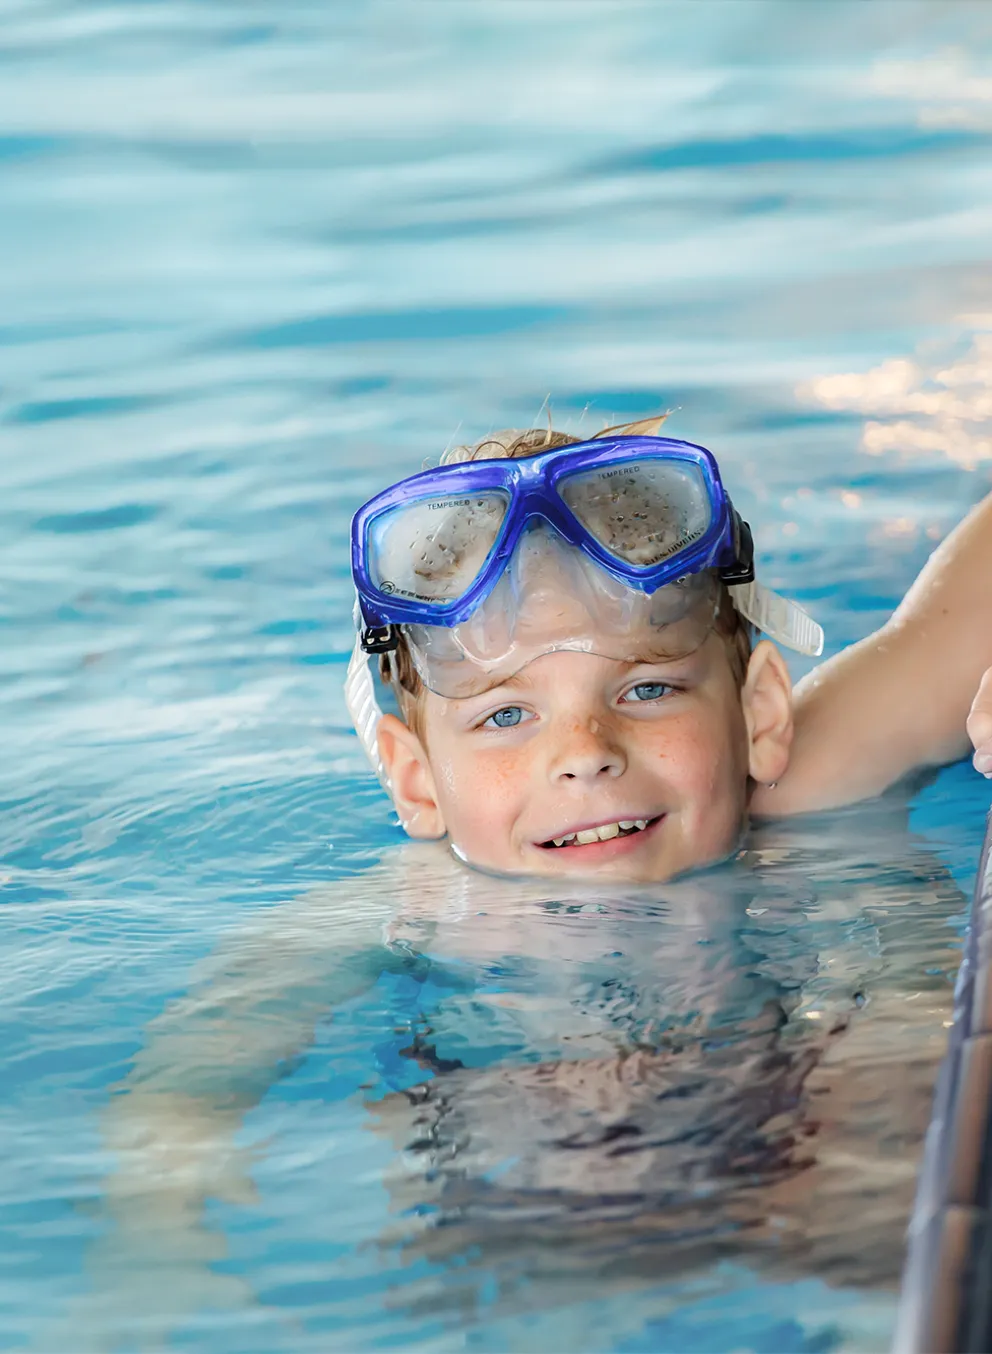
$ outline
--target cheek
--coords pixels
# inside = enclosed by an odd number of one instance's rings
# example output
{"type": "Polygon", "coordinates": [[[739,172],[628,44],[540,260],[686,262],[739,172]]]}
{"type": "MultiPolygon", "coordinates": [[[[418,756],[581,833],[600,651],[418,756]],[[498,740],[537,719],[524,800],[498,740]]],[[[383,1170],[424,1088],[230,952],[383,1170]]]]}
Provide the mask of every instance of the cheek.
{"type": "Polygon", "coordinates": [[[746,803],[747,770],[746,735],[742,719],[729,720],[725,712],[705,709],[658,724],[651,738],[644,740],[644,752],[678,796],[679,817],[687,833],[702,847],[718,852],[732,842],[740,828],[746,803]]]}
{"type": "Polygon", "coordinates": [[[723,716],[710,711],[705,707],[653,723],[637,741],[639,745],[655,764],[663,767],[667,778],[687,792],[708,792],[722,784],[731,783],[743,774],[743,734],[723,716]]]}
{"type": "Polygon", "coordinates": [[[456,745],[437,749],[434,771],[442,811],[449,835],[472,859],[481,862],[507,837],[518,817],[526,798],[526,790],[529,780],[529,762],[524,749],[486,749],[480,752],[475,745],[470,749],[456,745]]]}

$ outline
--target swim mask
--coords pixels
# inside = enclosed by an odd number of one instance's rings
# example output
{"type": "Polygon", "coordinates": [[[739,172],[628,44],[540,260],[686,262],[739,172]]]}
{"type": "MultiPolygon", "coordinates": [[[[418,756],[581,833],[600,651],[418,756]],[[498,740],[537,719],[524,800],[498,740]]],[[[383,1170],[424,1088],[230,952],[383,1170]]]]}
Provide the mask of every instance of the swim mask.
{"type": "Polygon", "coordinates": [[[723,582],[739,611],[761,631],[788,647],[814,656],[822,651],[823,631],[800,607],[754,582],[752,535],[723,488],[715,458],[704,447],[671,438],[623,435],[560,447],[521,459],[475,460],[422,471],[378,494],[360,509],[352,523],[352,568],[357,592],[356,621],[359,633],[346,684],[348,705],[366,751],[382,779],[374,736],[380,715],[367,658],[396,648],[402,632],[423,685],[448,699],[477,695],[506,680],[535,658],[558,650],[587,652],[628,662],[670,661],[698,650],[715,624],[723,582]]]}

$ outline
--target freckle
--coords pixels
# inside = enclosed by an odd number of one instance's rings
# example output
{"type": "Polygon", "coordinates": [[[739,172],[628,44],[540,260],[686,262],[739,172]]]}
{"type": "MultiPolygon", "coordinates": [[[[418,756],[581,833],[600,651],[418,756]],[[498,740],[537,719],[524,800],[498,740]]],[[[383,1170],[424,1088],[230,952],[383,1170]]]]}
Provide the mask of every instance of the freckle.
{"type": "Polygon", "coordinates": [[[504,785],[512,781],[517,778],[517,773],[513,765],[509,765],[505,763],[501,763],[488,769],[488,778],[490,785],[504,785]]]}

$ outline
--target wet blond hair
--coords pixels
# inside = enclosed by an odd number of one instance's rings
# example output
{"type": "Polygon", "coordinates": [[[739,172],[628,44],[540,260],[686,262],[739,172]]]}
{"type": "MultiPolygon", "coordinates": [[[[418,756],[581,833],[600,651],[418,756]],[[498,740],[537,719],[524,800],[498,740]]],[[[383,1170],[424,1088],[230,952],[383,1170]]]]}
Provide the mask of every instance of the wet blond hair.
{"type": "MultiPolygon", "coordinates": [[[[551,428],[550,421],[547,427],[522,430],[509,429],[493,433],[474,444],[449,448],[441,457],[441,465],[491,459],[521,459],[586,440],[551,428]]],[[[404,720],[420,738],[424,735],[422,715],[424,687],[415,667],[405,636],[400,630],[398,648],[380,656],[380,674],[384,682],[394,687],[404,720]]],[[[714,629],[724,642],[733,677],[738,691],[743,687],[753,644],[752,626],[735,607],[726,583],[719,581],[719,600],[714,629]]],[[[664,414],[635,422],[607,427],[593,437],[656,435],[668,414],[664,414]]]]}

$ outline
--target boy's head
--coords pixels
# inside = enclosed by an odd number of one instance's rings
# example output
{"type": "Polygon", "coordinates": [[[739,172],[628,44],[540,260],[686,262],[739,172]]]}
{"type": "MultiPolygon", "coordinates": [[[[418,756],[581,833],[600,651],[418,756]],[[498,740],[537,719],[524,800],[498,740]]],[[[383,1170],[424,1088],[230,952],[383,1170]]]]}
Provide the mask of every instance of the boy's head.
{"type": "MultiPolygon", "coordinates": [[[[540,522],[519,534],[500,586],[485,597],[489,623],[512,633],[508,657],[481,669],[477,680],[457,686],[446,673],[443,658],[460,629],[399,627],[380,661],[382,678],[394,689],[402,718],[387,714],[377,725],[379,757],[402,824],[413,837],[449,837],[455,851],[473,865],[505,873],[556,875],[595,874],[624,880],[657,881],[725,856],[739,838],[752,782],[775,782],[786,767],[792,731],[790,683],[784,661],[767,640],[752,648],[752,625],[736,604],[725,577],[740,577],[734,567],[703,569],[645,593],[611,577],[540,522]],[[609,631],[620,615],[631,633],[625,649],[609,631]],[[605,599],[576,600],[601,578],[605,599]],[[440,638],[433,657],[425,658],[424,634],[440,638]],[[652,625],[665,642],[644,640],[652,625]]],[[[446,463],[529,459],[579,442],[566,434],[544,431],[501,434],[448,455],[446,463]]],[[[619,551],[616,532],[624,533],[626,555],[641,553],[632,567],[647,567],[646,542],[658,542],[657,499],[646,498],[625,518],[614,510],[610,548],[619,551]]],[[[452,555],[452,534],[425,532],[416,586],[430,593],[452,555]]],[[[655,419],[600,434],[618,439],[655,434],[661,420],[655,419]]],[[[481,530],[478,515],[459,543],[470,554],[481,530]]],[[[470,634],[460,639],[459,659],[479,658],[470,634]]],[[[462,660],[456,670],[476,674],[476,667],[462,660]]]]}

